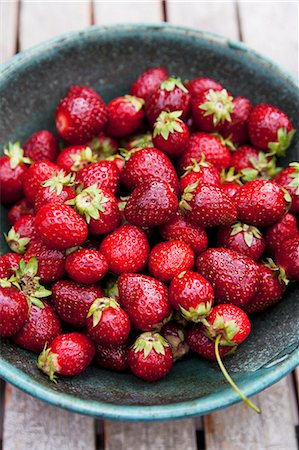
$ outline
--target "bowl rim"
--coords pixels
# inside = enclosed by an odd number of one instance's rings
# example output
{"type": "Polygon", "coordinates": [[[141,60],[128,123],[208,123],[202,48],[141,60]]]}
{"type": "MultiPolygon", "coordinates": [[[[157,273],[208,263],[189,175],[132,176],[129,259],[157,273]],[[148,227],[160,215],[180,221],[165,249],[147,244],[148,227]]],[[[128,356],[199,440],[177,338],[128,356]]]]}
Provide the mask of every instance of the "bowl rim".
{"type": "MultiPolygon", "coordinates": [[[[238,395],[228,386],[209,395],[190,401],[150,406],[120,405],[97,401],[83,399],[59,392],[55,392],[51,388],[38,383],[25,373],[0,357],[0,377],[18,388],[47,403],[78,413],[95,417],[120,420],[152,421],[176,419],[190,417],[210,413],[241,401],[238,395]],[[219,395],[222,391],[223,395],[219,395]]],[[[298,81],[295,76],[269,58],[252,49],[242,42],[221,36],[217,34],[188,27],[172,25],[165,22],[156,24],[150,23],[127,23],[100,26],[94,25],[83,29],[62,34],[19,53],[0,66],[0,73],[2,77],[9,76],[10,72],[16,70],[21,65],[26,64],[35,58],[50,50],[54,50],[61,44],[67,45],[83,38],[87,38],[91,35],[104,35],[127,31],[168,32],[192,36],[205,40],[249,54],[260,62],[277,71],[279,75],[298,88],[298,81]]],[[[267,369],[259,369],[255,372],[262,371],[261,376],[246,382],[241,382],[240,386],[247,397],[253,395],[274,384],[296,367],[299,362],[299,349],[297,348],[289,355],[267,369]]]]}

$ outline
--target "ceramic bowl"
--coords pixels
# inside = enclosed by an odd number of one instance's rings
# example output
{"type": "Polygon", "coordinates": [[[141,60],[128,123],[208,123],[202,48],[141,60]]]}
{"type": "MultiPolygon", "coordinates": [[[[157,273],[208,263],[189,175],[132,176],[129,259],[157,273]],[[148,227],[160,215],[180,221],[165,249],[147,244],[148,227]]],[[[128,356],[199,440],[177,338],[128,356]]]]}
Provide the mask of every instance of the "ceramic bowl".
{"type": "MultiPolygon", "coordinates": [[[[53,118],[56,105],[71,84],[86,84],[99,91],[106,101],[118,95],[128,92],[129,86],[139,73],[152,66],[161,65],[166,66],[170,72],[184,79],[190,79],[200,75],[215,78],[236,96],[241,95],[249,97],[253,103],[270,102],[284,110],[298,128],[299,92],[291,76],[271,62],[239,43],[214,35],[190,29],[162,25],[121,25],[105,27],[95,27],[61,36],[18,55],[2,67],[0,79],[0,148],[9,141],[24,140],[32,133],[43,128],[54,130],[53,118]]],[[[28,393],[45,401],[80,413],[116,419],[139,420],[153,420],[177,418],[205,414],[240,401],[238,396],[226,383],[216,364],[191,356],[175,364],[174,370],[165,379],[148,385],[130,374],[119,374],[92,367],[80,376],[70,379],[60,379],[57,384],[52,383],[36,368],[36,356],[18,348],[9,342],[1,342],[0,376],[28,393]]],[[[291,287],[283,302],[253,320],[252,332],[249,338],[226,363],[237,383],[247,396],[260,391],[278,380],[292,370],[298,362],[298,291],[291,287]]],[[[299,148],[297,137],[284,162],[298,160],[299,148]]],[[[9,228],[3,207],[1,213],[3,232],[9,228]]],[[[7,250],[2,238],[1,251],[7,250]]]]}

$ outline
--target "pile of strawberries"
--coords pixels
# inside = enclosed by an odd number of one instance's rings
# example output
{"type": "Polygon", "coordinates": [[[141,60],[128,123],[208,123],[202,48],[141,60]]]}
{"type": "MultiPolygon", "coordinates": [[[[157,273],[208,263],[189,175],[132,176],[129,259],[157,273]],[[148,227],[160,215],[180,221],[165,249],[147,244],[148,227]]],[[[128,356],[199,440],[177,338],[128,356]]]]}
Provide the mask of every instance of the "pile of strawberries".
{"type": "Polygon", "coordinates": [[[159,67],[143,72],[131,86],[130,94],[115,98],[107,106],[95,91],[85,86],[72,86],[56,108],[56,126],[61,142],[49,131],[38,131],[23,144],[9,144],[0,161],[1,201],[10,207],[8,217],[12,227],[5,237],[12,251],[0,257],[0,337],[12,339],[19,346],[40,354],[37,366],[55,381],[57,375],[72,376],[83,372],[93,361],[100,367],[117,371],[129,370],[146,381],[159,380],[171,370],[173,362],[191,350],[207,360],[219,360],[234,351],[250,332],[249,314],[260,312],[281,300],[289,281],[299,280],[299,235],[295,215],[299,213],[299,162],[293,162],[283,169],[277,167],[276,158],[285,155],[295,131],[286,114],[270,104],[252,105],[246,97],[235,97],[216,81],[200,77],[184,83],[170,76],[165,68],[159,67]]]}

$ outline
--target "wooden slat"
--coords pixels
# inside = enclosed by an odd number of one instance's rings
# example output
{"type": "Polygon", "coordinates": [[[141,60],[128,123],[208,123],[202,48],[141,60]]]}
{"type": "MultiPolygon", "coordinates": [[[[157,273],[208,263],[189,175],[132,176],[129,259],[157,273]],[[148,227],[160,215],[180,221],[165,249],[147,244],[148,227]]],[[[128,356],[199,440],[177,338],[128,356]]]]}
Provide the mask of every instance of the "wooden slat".
{"type": "Polygon", "coordinates": [[[100,1],[96,0],[94,3],[94,19],[97,24],[108,24],[125,22],[129,23],[138,22],[160,22],[163,18],[163,14],[161,2],[158,0],[151,0],[136,2],[100,1]]]}
{"type": "Polygon", "coordinates": [[[5,61],[12,57],[16,51],[17,43],[17,36],[18,14],[18,0],[1,0],[0,3],[0,62],[1,64],[5,61]]]}
{"type": "Polygon", "coordinates": [[[247,2],[239,1],[239,7],[243,38],[246,43],[263,54],[266,55],[293,73],[298,77],[298,6],[297,2],[282,1],[274,2],[247,2]]]}
{"type": "Polygon", "coordinates": [[[151,423],[141,423],[119,422],[105,421],[105,450],[182,450],[197,450],[194,422],[192,419],[178,421],[151,423]]]}
{"type": "Polygon", "coordinates": [[[29,449],[34,450],[51,450],[55,449],[72,450],[91,450],[95,449],[95,442],[94,423],[93,419],[86,417],[53,407],[35,399],[20,391],[7,385],[6,392],[4,423],[3,446],[3,450],[25,450],[29,449]]]}
{"type": "Polygon", "coordinates": [[[207,416],[204,419],[205,428],[206,450],[270,450],[274,449],[285,450],[297,450],[294,422],[290,406],[290,393],[288,383],[286,377],[279,382],[253,398],[253,401],[262,409],[262,414],[259,415],[252,411],[244,404],[238,404],[227,409],[207,416]]]}

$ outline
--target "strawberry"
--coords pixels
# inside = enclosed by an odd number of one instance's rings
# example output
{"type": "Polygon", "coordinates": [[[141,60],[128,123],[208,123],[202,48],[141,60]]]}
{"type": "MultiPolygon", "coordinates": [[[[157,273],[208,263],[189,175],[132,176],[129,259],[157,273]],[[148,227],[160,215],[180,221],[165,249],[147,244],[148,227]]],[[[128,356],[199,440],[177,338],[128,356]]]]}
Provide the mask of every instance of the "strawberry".
{"type": "Polygon", "coordinates": [[[114,163],[110,161],[103,160],[101,161],[92,163],[77,172],[76,181],[83,184],[83,188],[86,188],[95,184],[97,184],[98,189],[104,188],[109,190],[115,195],[117,191],[119,186],[120,177],[120,173],[117,167],[114,163]]]}
{"type": "Polygon", "coordinates": [[[118,140],[109,136],[103,132],[101,132],[98,136],[94,137],[91,141],[89,141],[87,145],[90,147],[92,151],[96,156],[98,160],[106,159],[106,158],[111,156],[117,153],[119,146],[120,146],[118,140]]]}
{"type": "Polygon", "coordinates": [[[125,207],[125,216],[128,222],[134,225],[140,226],[151,227],[163,224],[172,217],[177,210],[178,206],[178,201],[169,184],[163,180],[157,179],[151,177],[137,186],[132,193],[125,207]]]}
{"type": "Polygon", "coordinates": [[[124,167],[125,163],[125,159],[119,154],[114,154],[116,155],[112,155],[106,158],[106,161],[110,161],[114,163],[120,172],[122,172],[122,170],[124,167]]]}
{"type": "Polygon", "coordinates": [[[274,157],[267,156],[263,151],[259,151],[252,147],[247,145],[245,145],[240,147],[232,154],[231,165],[235,168],[236,172],[240,172],[242,176],[241,175],[241,180],[244,182],[250,181],[259,178],[265,179],[269,179],[273,177],[280,169],[276,167],[276,158],[274,157]]]}
{"type": "Polygon", "coordinates": [[[65,269],[70,278],[78,283],[90,284],[98,281],[104,277],[108,271],[108,266],[107,262],[105,258],[99,251],[90,249],[78,249],[67,256],[66,260],[65,269]]]}
{"type": "Polygon", "coordinates": [[[85,325],[88,312],[95,299],[103,297],[103,292],[98,285],[94,284],[87,285],[85,284],[80,284],[70,280],[62,280],[52,284],[52,303],[54,308],[61,319],[66,322],[79,327],[85,325]]]}
{"type": "Polygon", "coordinates": [[[262,234],[258,228],[246,224],[241,222],[236,222],[231,225],[222,227],[219,227],[217,237],[217,244],[221,247],[229,248],[249,257],[254,260],[259,260],[263,253],[266,245],[265,240],[262,234]]]}
{"type": "Polygon", "coordinates": [[[163,67],[155,67],[147,70],[139,75],[132,85],[130,89],[130,94],[141,98],[147,100],[150,95],[157,89],[159,88],[160,84],[164,81],[168,79],[169,75],[167,70],[163,67]]]}
{"type": "Polygon", "coordinates": [[[0,285],[1,287],[1,282],[3,279],[7,279],[10,277],[11,273],[11,271],[10,271],[6,261],[1,255],[0,257],[0,285]]]}
{"type": "Polygon", "coordinates": [[[221,141],[219,137],[207,133],[199,132],[191,134],[190,138],[189,143],[186,150],[183,155],[179,158],[178,163],[178,169],[181,174],[185,171],[186,167],[190,166],[194,158],[198,163],[204,154],[205,161],[210,163],[214,165],[219,171],[223,169],[227,169],[230,165],[231,157],[230,153],[228,149],[221,141]]]}
{"type": "Polygon", "coordinates": [[[51,381],[56,382],[57,378],[55,374],[63,376],[73,376],[78,375],[85,371],[92,361],[95,353],[95,347],[92,341],[82,333],[74,332],[59,335],[51,342],[48,348],[45,348],[39,356],[38,361],[38,368],[47,375],[48,375],[51,381]]]}
{"type": "Polygon", "coordinates": [[[259,226],[268,226],[273,224],[279,220],[287,212],[291,199],[288,193],[283,191],[278,184],[267,180],[252,180],[243,185],[236,195],[235,199],[239,220],[250,225],[259,226]]]}
{"type": "Polygon", "coordinates": [[[209,314],[214,301],[214,294],[212,286],[206,279],[196,272],[188,271],[184,271],[172,279],[169,289],[169,298],[171,305],[183,315],[188,321],[199,322],[209,314]]]}
{"type": "Polygon", "coordinates": [[[110,135],[116,137],[123,137],[131,134],[135,132],[141,125],[143,121],[144,114],[143,110],[144,100],[140,98],[134,96],[128,95],[123,96],[115,98],[107,105],[108,117],[108,123],[106,127],[106,132],[110,135]]]}
{"type": "Polygon", "coordinates": [[[276,251],[275,256],[275,261],[277,265],[284,269],[286,276],[291,279],[299,281],[299,236],[292,238],[284,241],[282,246],[276,251]]]}
{"type": "Polygon", "coordinates": [[[18,219],[14,225],[5,236],[7,242],[12,251],[20,254],[24,254],[30,242],[36,238],[36,230],[34,225],[35,219],[33,215],[23,215],[18,219]]]}
{"type": "Polygon", "coordinates": [[[137,339],[129,351],[128,356],[128,360],[131,371],[138,377],[146,381],[156,381],[166,376],[171,370],[173,363],[172,351],[166,340],[158,333],[147,332],[141,334],[137,339]]]}
{"type": "Polygon", "coordinates": [[[129,315],[132,325],[137,329],[147,331],[158,328],[158,325],[170,316],[171,312],[171,307],[168,298],[168,292],[166,286],[159,281],[147,275],[130,273],[124,273],[118,278],[119,299],[122,306],[129,315]]]}
{"type": "Polygon", "coordinates": [[[105,257],[108,263],[109,269],[116,274],[119,274],[127,272],[140,272],[145,268],[147,261],[150,249],[146,235],[142,229],[132,225],[126,224],[121,226],[115,231],[104,238],[100,246],[99,250],[105,257]]]}
{"type": "Polygon", "coordinates": [[[55,136],[50,132],[46,130],[40,130],[32,135],[25,143],[23,146],[25,156],[29,158],[32,162],[43,161],[48,161],[55,162],[59,152],[59,143],[55,136]]]}
{"type": "Polygon", "coordinates": [[[291,197],[292,201],[289,211],[294,214],[299,214],[299,162],[294,162],[289,164],[289,166],[281,171],[274,179],[274,181],[288,191],[291,197]]]}
{"type": "Polygon", "coordinates": [[[235,97],[233,100],[233,110],[231,114],[231,121],[226,121],[221,128],[221,135],[225,138],[230,138],[235,145],[240,145],[245,143],[248,139],[248,122],[250,114],[252,109],[252,105],[248,99],[243,97],[235,97]]]}
{"type": "Polygon", "coordinates": [[[180,240],[184,242],[191,247],[195,254],[199,254],[206,250],[208,245],[208,240],[206,231],[203,228],[195,226],[190,223],[186,221],[182,213],[179,210],[171,219],[164,224],[159,227],[159,232],[162,238],[167,241],[176,240],[180,240]]]}
{"type": "Polygon", "coordinates": [[[189,139],[189,131],[187,126],[180,118],[182,111],[174,111],[172,112],[162,111],[157,118],[154,125],[153,136],[153,143],[155,147],[156,147],[171,157],[177,157],[181,155],[184,151],[188,143],[189,139]]]}
{"type": "Polygon", "coordinates": [[[96,350],[95,359],[98,366],[102,368],[119,372],[123,372],[129,368],[128,359],[128,348],[127,344],[123,344],[119,346],[107,345],[100,344],[96,346],[96,350]]]}
{"type": "Polygon", "coordinates": [[[179,240],[174,240],[166,242],[162,242],[154,246],[151,251],[148,264],[149,272],[156,278],[165,282],[170,282],[172,278],[178,275],[183,271],[192,270],[194,263],[194,254],[191,248],[186,243],[179,240]]]}
{"type": "Polygon", "coordinates": [[[150,124],[153,125],[159,115],[163,111],[182,111],[181,119],[185,121],[190,111],[191,103],[191,97],[187,90],[179,78],[173,78],[171,77],[161,83],[158,89],[155,90],[147,99],[145,105],[145,115],[150,124]]]}
{"type": "Polygon", "coordinates": [[[229,197],[235,204],[235,198],[242,185],[234,181],[225,181],[221,183],[220,187],[221,189],[227,197],[229,197]]]}
{"type": "Polygon", "coordinates": [[[193,185],[197,182],[204,184],[212,184],[220,187],[220,174],[218,170],[210,163],[205,161],[204,154],[199,162],[197,162],[196,159],[192,159],[192,164],[186,167],[184,173],[180,179],[180,192],[182,192],[189,186],[193,185]]]}
{"type": "Polygon", "coordinates": [[[268,227],[264,232],[264,236],[266,241],[266,247],[268,252],[273,255],[282,247],[284,241],[299,236],[299,232],[296,219],[293,215],[288,213],[282,217],[279,221],[275,222],[272,226],[268,227]]]}
{"type": "Polygon", "coordinates": [[[234,109],[233,97],[224,89],[220,90],[208,89],[200,92],[192,101],[192,116],[195,124],[198,129],[207,132],[219,131],[226,122],[231,122],[231,114],[234,109]]]}
{"type": "Polygon", "coordinates": [[[252,110],[249,118],[248,127],[249,135],[251,143],[256,147],[262,150],[270,150],[271,153],[280,156],[284,156],[286,151],[290,144],[295,133],[295,131],[287,115],[277,108],[269,104],[257,104],[252,110]]]}
{"type": "Polygon", "coordinates": [[[172,163],[168,157],[164,153],[157,149],[153,148],[145,148],[132,153],[129,159],[126,163],[121,174],[121,183],[131,192],[135,187],[146,179],[151,176],[161,179],[169,183],[175,194],[178,194],[178,178],[172,163]]]}
{"type": "MultiPolygon", "coordinates": [[[[205,334],[205,327],[200,323],[187,330],[186,337],[186,342],[191,350],[199,355],[203,358],[212,361],[216,361],[215,346],[215,342],[205,334]]],[[[221,345],[220,344],[219,351],[221,358],[228,356],[234,353],[236,347],[221,345]]]]}
{"type": "Polygon", "coordinates": [[[95,153],[91,149],[91,148],[85,145],[72,145],[74,146],[69,146],[63,149],[58,156],[56,163],[60,167],[67,172],[77,172],[85,167],[90,163],[97,162],[98,158],[95,153]]]}
{"type": "Polygon", "coordinates": [[[147,132],[143,134],[134,135],[130,137],[127,138],[127,143],[126,141],[125,149],[129,151],[133,149],[137,149],[148,148],[154,147],[152,140],[152,134],[151,132],[147,132]]]}
{"type": "Polygon", "coordinates": [[[28,174],[28,167],[25,165],[31,163],[30,159],[24,156],[24,151],[20,146],[19,141],[13,144],[9,142],[8,148],[4,148],[4,155],[0,159],[0,199],[2,203],[13,203],[19,200],[23,197],[23,182],[28,174]]]}
{"type": "Polygon", "coordinates": [[[28,171],[24,180],[23,185],[25,196],[29,203],[34,204],[35,198],[40,187],[41,183],[49,179],[55,172],[58,173],[59,171],[59,167],[51,162],[47,161],[38,161],[33,164],[28,171]]]}
{"type": "Polygon", "coordinates": [[[105,297],[97,298],[92,304],[89,310],[86,323],[88,335],[98,344],[109,345],[114,345],[116,346],[124,344],[128,338],[130,330],[130,321],[127,314],[114,299],[105,297]]]}
{"type": "Polygon", "coordinates": [[[185,334],[183,330],[183,326],[178,323],[174,321],[172,321],[165,324],[162,328],[160,332],[161,336],[163,336],[170,346],[172,351],[173,361],[180,359],[188,353],[189,347],[185,339],[185,334]]]}
{"type": "Polygon", "coordinates": [[[184,211],[187,220],[195,226],[208,227],[223,225],[228,225],[235,221],[237,217],[236,205],[226,195],[219,187],[209,184],[204,185],[197,182],[193,185],[189,186],[184,190],[180,204],[180,208],[184,211]]]}
{"type": "Polygon", "coordinates": [[[107,121],[107,108],[99,95],[91,89],[84,86],[72,86],[69,91],[66,97],[61,100],[57,107],[56,114],[56,127],[61,138],[73,144],[83,144],[103,130],[104,127],[107,121]]]}
{"type": "Polygon", "coordinates": [[[16,269],[17,271],[20,262],[22,258],[22,256],[18,254],[14,253],[7,253],[1,257],[3,265],[4,265],[9,272],[9,276],[14,275],[15,271],[16,269]]]}
{"type": "Polygon", "coordinates": [[[28,319],[18,333],[13,336],[13,341],[20,347],[31,351],[35,353],[40,353],[48,342],[50,342],[61,333],[61,325],[59,319],[51,306],[47,302],[43,302],[43,306],[37,306],[33,305],[30,307],[30,311],[28,319]]]}
{"type": "Polygon", "coordinates": [[[43,206],[50,202],[65,202],[75,197],[75,192],[73,187],[75,183],[75,177],[70,174],[66,175],[64,171],[60,170],[58,173],[54,172],[51,177],[47,180],[43,181],[40,186],[35,197],[34,203],[34,207],[36,212],[43,206]]]}
{"type": "Polygon", "coordinates": [[[198,77],[196,78],[191,80],[186,83],[185,84],[185,85],[189,92],[192,97],[194,97],[198,95],[202,92],[211,89],[218,91],[221,91],[223,88],[221,84],[220,84],[216,81],[210,78],[198,77]]]}
{"type": "Polygon", "coordinates": [[[39,208],[35,220],[35,226],[38,233],[44,244],[50,248],[57,250],[62,250],[83,244],[88,234],[88,228],[86,223],[79,214],[74,211],[71,207],[61,202],[51,202],[39,208]]]}
{"type": "Polygon", "coordinates": [[[254,168],[253,163],[252,165],[252,160],[258,160],[259,152],[259,150],[258,150],[253,147],[249,145],[244,145],[239,147],[232,153],[231,158],[231,163],[230,163],[234,168],[236,173],[240,172],[244,169],[250,168],[254,168]]]}
{"type": "Polygon", "coordinates": [[[0,283],[0,337],[9,337],[15,334],[22,328],[26,321],[28,317],[29,313],[29,306],[26,297],[8,282],[1,280],[0,283]],[[7,284],[7,287],[3,287],[7,284]]]}
{"type": "Polygon", "coordinates": [[[252,259],[233,250],[222,248],[210,248],[198,257],[196,264],[196,268],[199,273],[210,282],[214,290],[216,303],[230,303],[242,307],[251,301],[258,291],[260,284],[259,266],[252,259]]]}
{"type": "Polygon", "coordinates": [[[15,224],[18,219],[24,215],[34,215],[35,212],[33,206],[28,202],[26,198],[23,198],[17,202],[9,209],[7,217],[10,224],[12,226],[15,224]]]}

